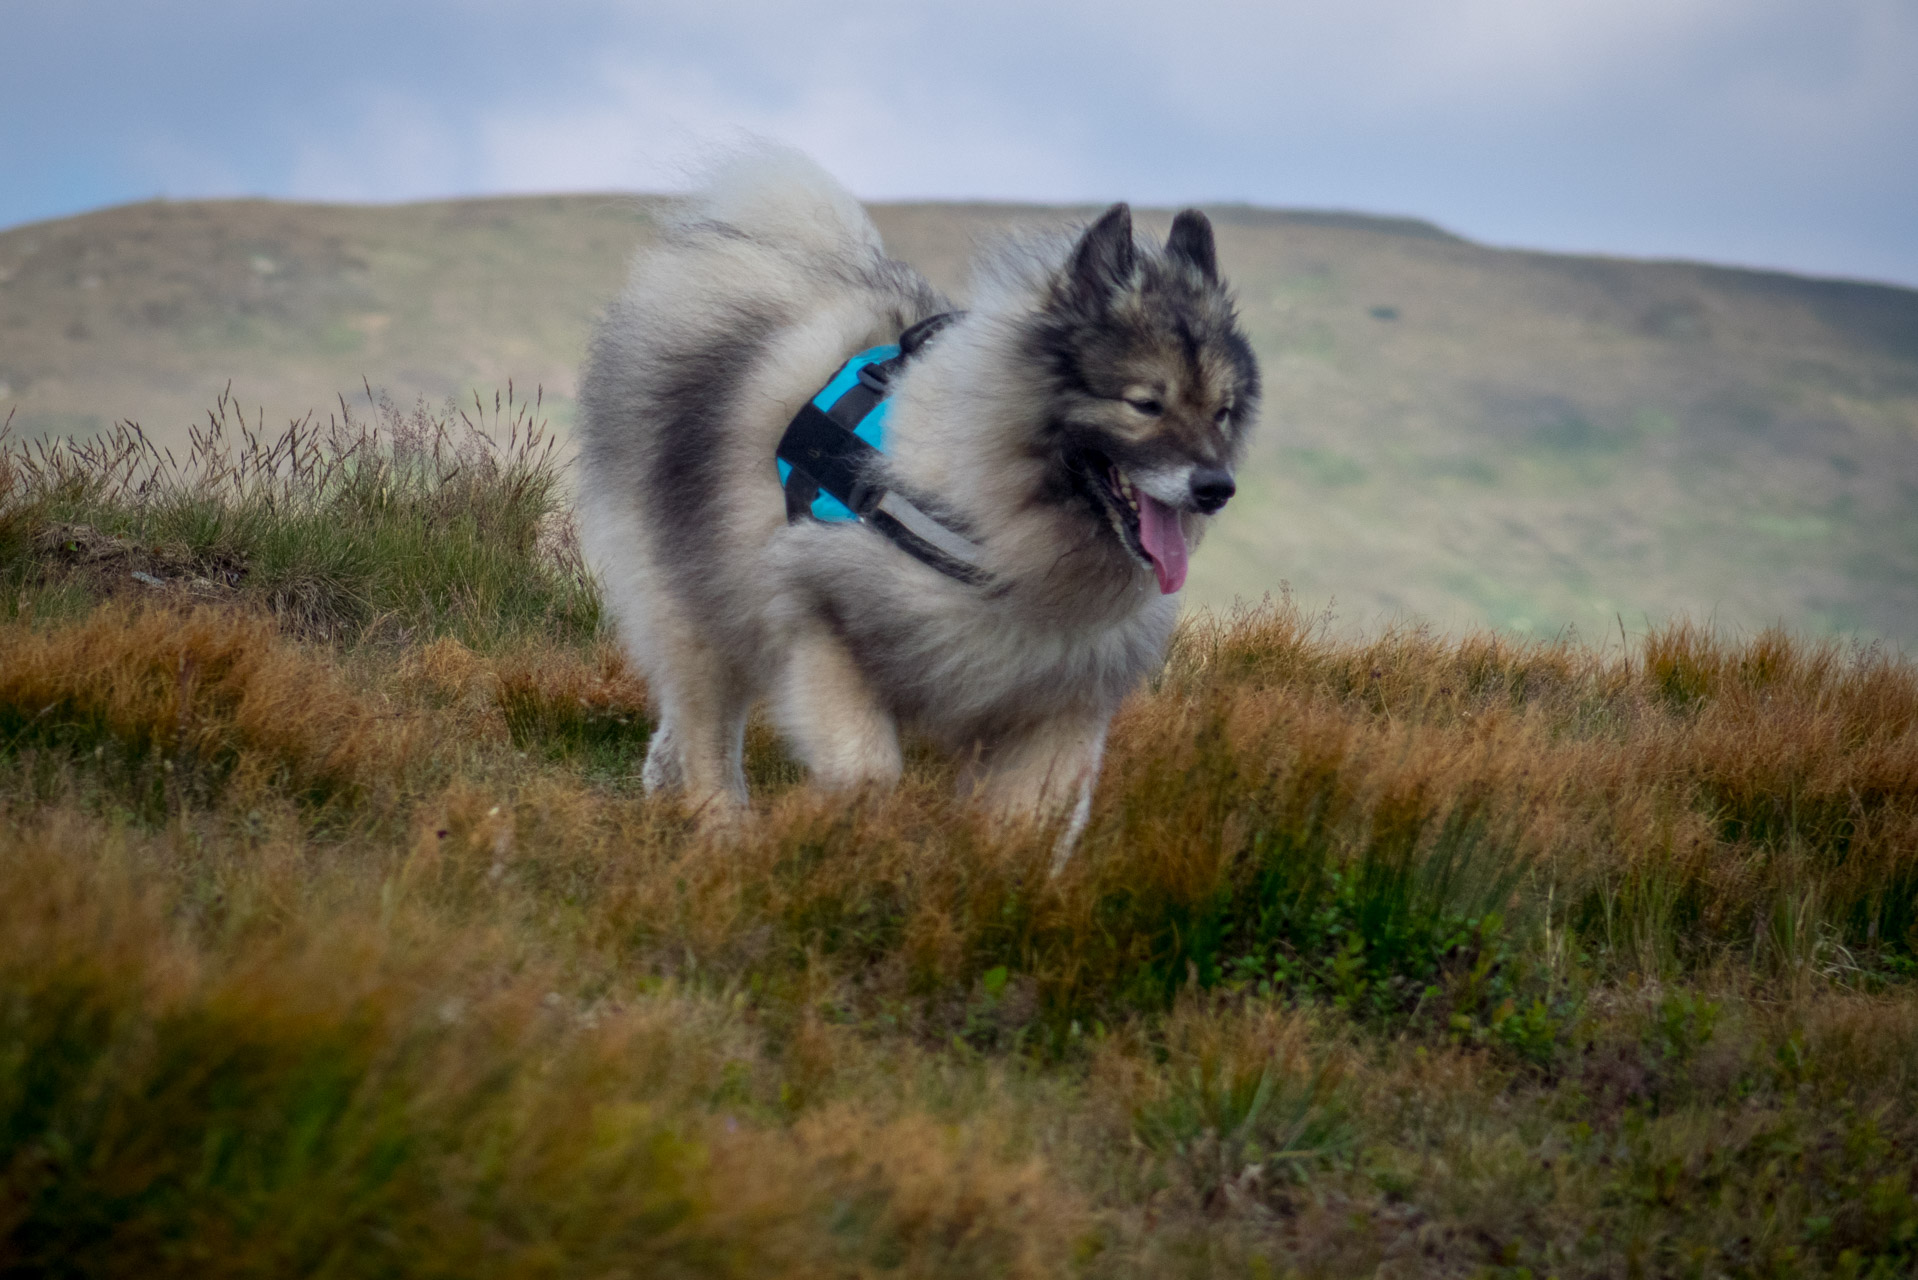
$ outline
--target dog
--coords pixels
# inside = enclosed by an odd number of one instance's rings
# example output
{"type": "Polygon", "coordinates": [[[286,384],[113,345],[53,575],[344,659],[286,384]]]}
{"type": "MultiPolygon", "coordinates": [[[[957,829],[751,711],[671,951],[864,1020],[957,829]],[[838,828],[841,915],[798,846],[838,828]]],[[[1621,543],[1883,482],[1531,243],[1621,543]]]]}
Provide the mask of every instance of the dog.
{"type": "Polygon", "coordinates": [[[648,682],[657,718],[641,781],[714,811],[736,813],[746,802],[742,739],[748,714],[760,701],[817,786],[844,791],[894,784],[902,774],[900,729],[911,727],[962,758],[961,787],[1003,817],[1060,823],[1058,869],[1087,822],[1110,719],[1126,694],[1163,663],[1192,546],[1234,491],[1233,474],[1259,410],[1260,372],[1218,268],[1212,225],[1197,209],[1178,213],[1163,246],[1136,235],[1128,205],[1116,203],[1078,234],[1006,239],[978,260],[970,310],[958,314],[915,270],[886,256],[875,226],[855,199],[803,155],[768,147],[731,159],[669,216],[592,337],[580,389],[578,514],[582,545],[623,643],[648,682]],[[774,462],[790,425],[850,357],[943,315],[942,325],[888,384],[884,451],[860,462],[870,489],[898,495],[972,557],[964,575],[928,562],[867,519],[821,520],[791,506],[774,462]]]}

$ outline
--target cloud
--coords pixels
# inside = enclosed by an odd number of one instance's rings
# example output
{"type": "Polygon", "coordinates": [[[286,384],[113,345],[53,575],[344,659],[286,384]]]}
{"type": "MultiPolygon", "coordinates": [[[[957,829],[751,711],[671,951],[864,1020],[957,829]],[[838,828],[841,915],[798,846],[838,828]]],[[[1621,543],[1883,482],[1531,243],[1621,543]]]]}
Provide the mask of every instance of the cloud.
{"type": "Polygon", "coordinates": [[[401,93],[386,91],[370,95],[348,128],[311,133],[300,140],[284,184],[284,193],[294,198],[336,201],[382,201],[427,198],[472,187],[473,145],[462,127],[435,104],[401,93]]]}
{"type": "Polygon", "coordinates": [[[741,101],[721,78],[702,69],[647,62],[628,64],[609,59],[601,68],[597,92],[573,104],[540,103],[491,111],[480,121],[483,183],[501,189],[681,188],[707,152],[744,136],[773,137],[805,149],[863,195],[880,198],[935,193],[1045,192],[1084,181],[1074,174],[1082,147],[1067,131],[1033,133],[998,104],[975,95],[941,94],[937,102],[903,100],[853,75],[821,74],[770,101],[741,101]]]}
{"type": "Polygon", "coordinates": [[[62,199],[244,191],[329,199],[396,199],[504,190],[656,188],[681,184],[690,158],[740,131],[781,138],[812,151],[863,195],[1154,201],[1235,198],[1425,214],[1473,236],[1543,247],[1725,257],[1918,281],[1918,165],[1918,10],[1907,0],[1356,0],[1335,6],[1296,0],[972,0],[964,5],[888,0],[541,0],[333,0],[177,0],[167,5],[85,0],[15,0],[21,112],[0,123],[0,164],[16,181],[0,195],[0,220],[56,211],[62,199]]]}

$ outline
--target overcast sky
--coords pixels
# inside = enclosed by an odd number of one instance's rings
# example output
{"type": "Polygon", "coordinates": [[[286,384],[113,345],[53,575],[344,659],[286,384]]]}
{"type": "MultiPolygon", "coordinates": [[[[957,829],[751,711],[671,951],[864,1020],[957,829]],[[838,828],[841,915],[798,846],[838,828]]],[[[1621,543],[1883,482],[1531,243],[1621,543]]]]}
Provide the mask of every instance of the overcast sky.
{"type": "Polygon", "coordinates": [[[1230,200],[1423,216],[1482,242],[1563,250],[1696,258],[1918,284],[1918,0],[1178,0],[965,0],[961,3],[782,0],[378,0],[0,0],[0,226],[141,198],[252,195],[367,202],[497,192],[681,187],[691,155],[746,130],[802,145],[867,198],[956,197],[1156,203],[1230,200]]]}

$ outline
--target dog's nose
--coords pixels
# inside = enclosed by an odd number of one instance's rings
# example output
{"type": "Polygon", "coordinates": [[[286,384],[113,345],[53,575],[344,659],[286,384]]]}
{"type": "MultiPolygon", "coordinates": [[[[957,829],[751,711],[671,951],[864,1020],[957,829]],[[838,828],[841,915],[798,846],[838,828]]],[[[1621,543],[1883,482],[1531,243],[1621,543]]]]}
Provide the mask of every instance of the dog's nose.
{"type": "Polygon", "coordinates": [[[1220,510],[1236,492],[1235,482],[1230,472],[1217,468],[1200,467],[1194,470],[1191,476],[1190,487],[1195,505],[1203,513],[1210,514],[1220,510]]]}

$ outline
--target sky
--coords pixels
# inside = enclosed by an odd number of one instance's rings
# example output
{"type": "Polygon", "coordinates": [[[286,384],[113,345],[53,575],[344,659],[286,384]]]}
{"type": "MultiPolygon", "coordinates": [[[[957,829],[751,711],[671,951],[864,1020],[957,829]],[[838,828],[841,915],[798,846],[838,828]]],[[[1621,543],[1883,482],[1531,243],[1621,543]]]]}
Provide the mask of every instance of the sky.
{"type": "Polygon", "coordinates": [[[394,201],[482,193],[680,189],[712,151],[746,135],[780,138],[808,150],[861,196],[1171,204],[1235,201],[1423,217],[1482,243],[1563,251],[1696,259],[1918,285],[1918,0],[1013,0],[944,3],[790,0],[0,0],[0,227],[133,200],[248,195],[326,201],[394,201]]]}

